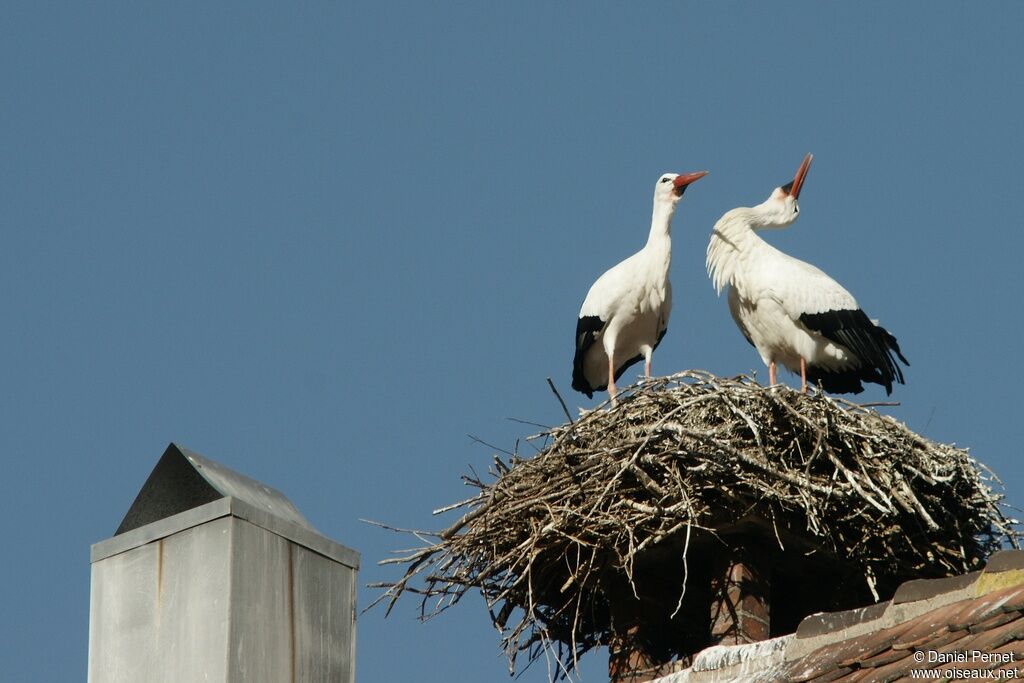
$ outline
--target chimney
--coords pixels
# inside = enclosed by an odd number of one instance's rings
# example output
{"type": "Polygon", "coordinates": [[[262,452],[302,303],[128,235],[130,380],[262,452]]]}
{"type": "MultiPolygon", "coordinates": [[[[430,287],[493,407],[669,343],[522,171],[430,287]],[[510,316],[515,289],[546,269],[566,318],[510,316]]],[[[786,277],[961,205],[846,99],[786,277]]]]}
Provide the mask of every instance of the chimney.
{"type": "Polygon", "coordinates": [[[770,570],[766,565],[771,552],[757,552],[752,544],[738,544],[711,559],[712,572],[711,583],[712,598],[710,631],[712,644],[727,645],[741,645],[768,639],[770,635],[770,570]]]}
{"type": "Polygon", "coordinates": [[[94,683],[209,681],[213,683],[323,681],[354,683],[355,635],[355,601],[359,554],[318,534],[284,494],[177,445],[170,444],[142,488],[113,537],[92,545],[88,681],[94,683]]]}

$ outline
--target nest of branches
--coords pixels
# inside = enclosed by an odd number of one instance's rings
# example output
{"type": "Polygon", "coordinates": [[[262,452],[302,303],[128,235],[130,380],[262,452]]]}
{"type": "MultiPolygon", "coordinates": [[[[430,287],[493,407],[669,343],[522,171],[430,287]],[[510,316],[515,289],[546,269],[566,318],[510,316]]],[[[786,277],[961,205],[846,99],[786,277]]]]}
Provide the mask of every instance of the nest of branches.
{"type": "Polygon", "coordinates": [[[437,512],[462,511],[462,518],[440,533],[413,532],[424,545],[383,562],[406,566],[401,580],[379,585],[390,608],[403,592],[419,594],[424,618],[445,610],[474,588],[483,595],[514,672],[517,656],[525,653],[529,662],[548,655],[557,675],[567,675],[585,650],[608,643],[641,614],[661,660],[681,656],[679,642],[698,648],[707,637],[707,557],[738,542],[756,545],[799,582],[820,584],[820,572],[829,572],[829,587],[797,619],[812,610],[853,607],[888,597],[903,580],[963,574],[977,568],[990,553],[1007,543],[1017,547],[1016,521],[1003,514],[1002,496],[992,490],[995,477],[964,450],[925,439],[872,408],[817,394],[807,395],[782,387],[764,388],[748,378],[724,379],[700,372],[687,372],[630,387],[613,410],[599,409],[533,437],[540,450],[532,457],[496,457],[488,477],[464,476],[477,495],[437,512]]]}

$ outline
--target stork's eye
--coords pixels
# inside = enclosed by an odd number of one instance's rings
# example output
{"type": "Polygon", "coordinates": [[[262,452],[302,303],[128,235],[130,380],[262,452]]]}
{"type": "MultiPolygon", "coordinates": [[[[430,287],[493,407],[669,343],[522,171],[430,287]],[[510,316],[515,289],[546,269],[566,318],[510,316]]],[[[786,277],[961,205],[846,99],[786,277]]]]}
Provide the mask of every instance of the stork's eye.
{"type": "Polygon", "coordinates": [[[669,182],[671,179],[668,177],[663,177],[660,182],[663,183],[669,182]]]}

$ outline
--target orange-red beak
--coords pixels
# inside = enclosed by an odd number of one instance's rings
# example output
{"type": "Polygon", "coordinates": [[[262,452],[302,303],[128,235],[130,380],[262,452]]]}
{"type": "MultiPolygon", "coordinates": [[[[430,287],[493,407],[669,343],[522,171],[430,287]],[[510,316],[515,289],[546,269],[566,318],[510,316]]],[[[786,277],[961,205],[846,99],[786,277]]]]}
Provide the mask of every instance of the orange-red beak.
{"type": "Polygon", "coordinates": [[[676,177],[673,182],[674,186],[678,189],[687,186],[708,174],[707,171],[694,172],[696,173],[683,174],[676,177]]]}
{"type": "Polygon", "coordinates": [[[805,179],[813,158],[812,154],[808,153],[800,165],[792,183],[789,193],[794,199],[798,199],[800,193],[805,179]]]}

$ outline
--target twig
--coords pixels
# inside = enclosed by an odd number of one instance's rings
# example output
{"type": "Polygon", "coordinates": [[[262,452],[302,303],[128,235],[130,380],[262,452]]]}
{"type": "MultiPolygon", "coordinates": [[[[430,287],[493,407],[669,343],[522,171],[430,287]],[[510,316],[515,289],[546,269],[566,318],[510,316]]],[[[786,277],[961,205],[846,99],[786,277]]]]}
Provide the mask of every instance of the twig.
{"type": "Polygon", "coordinates": [[[565,402],[558,391],[550,377],[547,377],[547,383],[558,400],[570,424],[575,423],[569,411],[565,402]]]}

